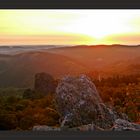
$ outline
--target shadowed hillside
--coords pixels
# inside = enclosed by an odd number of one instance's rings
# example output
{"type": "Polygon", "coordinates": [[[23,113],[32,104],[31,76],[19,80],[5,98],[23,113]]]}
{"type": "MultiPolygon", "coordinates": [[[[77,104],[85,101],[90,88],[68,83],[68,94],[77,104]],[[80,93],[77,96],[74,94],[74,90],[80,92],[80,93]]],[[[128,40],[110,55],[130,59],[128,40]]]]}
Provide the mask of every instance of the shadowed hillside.
{"type": "Polygon", "coordinates": [[[86,68],[82,66],[79,62],[73,61],[73,59],[61,55],[48,53],[46,52],[34,52],[30,53],[24,53],[12,56],[0,56],[0,86],[3,87],[11,86],[20,87],[31,87],[29,86],[33,85],[33,78],[35,74],[35,73],[42,72],[42,71],[47,72],[51,74],[55,77],[60,76],[71,73],[72,74],[76,74],[80,72],[86,72],[87,70],[86,68]]]}
{"type": "Polygon", "coordinates": [[[139,51],[140,53],[140,47],[138,46],[115,45],[102,45],[90,46],[83,45],[79,46],[75,46],[58,48],[54,48],[43,50],[37,50],[37,47],[34,52],[28,52],[20,53],[13,55],[8,55],[0,54],[0,87],[6,87],[10,86],[19,87],[31,87],[33,84],[33,78],[35,73],[44,72],[51,74],[56,78],[60,78],[66,74],[75,75],[82,73],[92,73],[96,76],[100,75],[104,77],[107,77],[115,74],[122,75],[132,74],[136,74],[140,72],[140,56],[139,51]]]}
{"type": "Polygon", "coordinates": [[[105,67],[109,67],[110,65],[114,65],[114,63],[118,63],[124,61],[122,62],[127,63],[131,62],[128,60],[132,60],[132,62],[139,63],[139,59],[138,57],[140,57],[139,50],[140,52],[140,48],[139,46],[135,46],[113,45],[102,45],[90,46],[86,46],[82,45],[84,46],[79,46],[71,47],[59,48],[47,50],[50,52],[60,54],[74,59],[80,62],[81,62],[87,67],[91,70],[100,70],[105,67]],[[137,57],[138,59],[136,59],[137,57]]]}

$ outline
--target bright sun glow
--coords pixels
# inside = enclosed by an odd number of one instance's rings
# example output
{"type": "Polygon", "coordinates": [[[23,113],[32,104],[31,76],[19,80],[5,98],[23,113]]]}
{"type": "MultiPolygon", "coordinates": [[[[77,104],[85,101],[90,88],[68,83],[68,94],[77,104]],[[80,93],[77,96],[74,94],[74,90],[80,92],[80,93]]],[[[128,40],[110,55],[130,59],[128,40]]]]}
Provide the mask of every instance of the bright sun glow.
{"type": "Polygon", "coordinates": [[[114,43],[131,44],[135,44],[139,43],[140,37],[140,10],[0,10],[0,44],[58,44],[110,44],[114,43]]]}

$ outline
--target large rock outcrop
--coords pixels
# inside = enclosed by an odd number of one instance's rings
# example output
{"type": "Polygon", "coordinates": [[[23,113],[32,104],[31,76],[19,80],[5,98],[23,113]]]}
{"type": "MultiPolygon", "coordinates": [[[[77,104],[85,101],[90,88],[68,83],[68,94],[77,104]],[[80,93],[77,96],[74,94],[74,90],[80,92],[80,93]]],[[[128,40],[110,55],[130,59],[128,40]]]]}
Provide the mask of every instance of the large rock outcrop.
{"type": "Polygon", "coordinates": [[[66,76],[61,80],[56,89],[56,102],[58,111],[61,113],[62,119],[63,120],[61,124],[61,126],[75,127],[77,126],[84,125],[88,124],[93,123],[101,128],[106,128],[104,129],[110,128],[113,124],[114,120],[118,118],[117,114],[115,114],[115,112],[108,108],[106,106],[103,102],[99,95],[98,91],[97,91],[95,86],[93,82],[86,76],[84,75],[80,75],[82,76],[76,77],[66,76]]]}
{"type": "Polygon", "coordinates": [[[37,73],[35,76],[35,82],[34,87],[36,91],[43,94],[43,95],[47,95],[49,93],[54,93],[55,92],[56,84],[54,79],[50,74],[44,73],[37,73]]]}
{"type": "Polygon", "coordinates": [[[140,125],[130,122],[125,114],[118,113],[113,110],[112,108],[108,108],[103,102],[94,84],[87,76],[83,75],[77,77],[66,76],[60,81],[56,89],[55,97],[56,99],[56,105],[57,109],[61,116],[61,126],[57,128],[56,127],[42,126],[35,126],[33,127],[33,131],[61,131],[65,130],[72,131],[97,131],[95,130],[102,131],[122,131],[131,130],[133,131],[140,130],[140,125]]]}

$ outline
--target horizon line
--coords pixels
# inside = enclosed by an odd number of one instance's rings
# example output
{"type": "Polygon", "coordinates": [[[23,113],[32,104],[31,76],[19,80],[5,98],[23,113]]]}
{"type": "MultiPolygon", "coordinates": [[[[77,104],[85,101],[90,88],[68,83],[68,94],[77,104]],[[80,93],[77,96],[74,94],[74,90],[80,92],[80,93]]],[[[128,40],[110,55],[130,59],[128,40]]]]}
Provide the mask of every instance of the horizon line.
{"type": "Polygon", "coordinates": [[[21,44],[17,44],[13,45],[15,44],[11,45],[13,44],[10,45],[6,44],[8,45],[5,44],[1,45],[0,43],[0,47],[5,47],[3,46],[7,47],[10,46],[8,47],[13,46],[111,46],[116,45],[129,46],[139,46],[140,44],[62,44],[64,45],[60,44],[55,44],[57,45],[53,44],[24,44],[26,45],[21,44]]]}

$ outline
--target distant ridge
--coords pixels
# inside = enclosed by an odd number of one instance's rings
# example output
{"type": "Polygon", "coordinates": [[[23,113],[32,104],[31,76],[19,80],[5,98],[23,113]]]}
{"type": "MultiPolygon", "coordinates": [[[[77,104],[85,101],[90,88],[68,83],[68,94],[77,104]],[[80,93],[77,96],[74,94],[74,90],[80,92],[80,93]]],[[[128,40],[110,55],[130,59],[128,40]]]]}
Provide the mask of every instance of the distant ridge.
{"type": "MultiPolygon", "coordinates": [[[[139,59],[140,55],[140,45],[132,46],[116,44],[111,45],[77,45],[68,47],[68,46],[53,48],[45,50],[43,47],[35,49],[19,48],[5,49],[3,54],[2,52],[4,48],[0,49],[0,87],[6,87],[10,86],[21,87],[26,87],[32,85],[33,79],[34,74],[41,72],[45,72],[51,74],[55,77],[59,77],[63,76],[67,74],[75,75],[81,73],[86,73],[99,71],[106,74],[104,75],[110,75],[115,73],[124,74],[139,73],[140,63],[139,59]],[[5,52],[9,50],[9,53],[5,52]]],[[[35,48],[33,45],[31,48],[35,48]]]]}
{"type": "Polygon", "coordinates": [[[123,44],[109,44],[111,45],[105,44],[95,44],[97,45],[92,44],[90,45],[86,44],[72,45],[42,45],[36,44],[38,45],[0,45],[0,48],[16,48],[31,47],[73,47],[77,46],[81,47],[88,46],[140,46],[140,44],[129,45],[123,44]]]}

